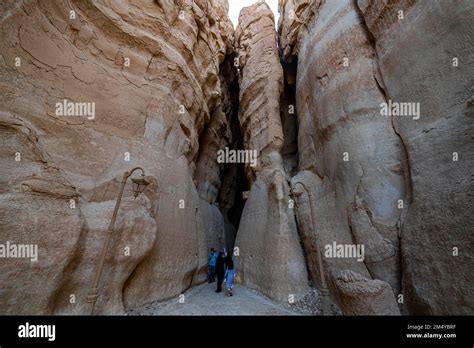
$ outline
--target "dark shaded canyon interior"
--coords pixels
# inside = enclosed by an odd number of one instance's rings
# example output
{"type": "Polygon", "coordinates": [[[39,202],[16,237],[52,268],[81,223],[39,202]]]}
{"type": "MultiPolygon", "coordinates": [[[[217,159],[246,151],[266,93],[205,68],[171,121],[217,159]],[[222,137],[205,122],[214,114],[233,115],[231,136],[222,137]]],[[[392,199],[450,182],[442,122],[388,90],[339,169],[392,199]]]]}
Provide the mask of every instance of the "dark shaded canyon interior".
{"type": "MultiPolygon", "coordinates": [[[[226,221],[225,240],[225,247],[229,250],[233,250],[236,234],[238,230],[245,201],[243,194],[250,189],[249,183],[245,174],[245,163],[225,163],[221,172],[221,185],[216,202],[226,221]]],[[[281,108],[281,120],[284,138],[284,143],[281,153],[283,159],[284,167],[289,179],[298,172],[298,121],[295,102],[295,82],[297,66],[297,58],[291,63],[282,63],[284,74],[284,87],[280,102],[281,108]]],[[[239,88],[238,71],[234,64],[235,55],[229,55],[221,66],[220,70],[221,78],[229,83],[229,97],[231,101],[231,108],[226,112],[230,126],[232,140],[229,146],[229,150],[245,150],[242,137],[239,119],[239,88]]]]}
{"type": "MultiPolygon", "coordinates": [[[[224,163],[220,177],[221,187],[217,196],[216,202],[225,220],[225,244],[218,247],[225,246],[227,250],[233,250],[236,236],[245,202],[243,194],[251,189],[246,176],[244,163],[224,163]]],[[[280,113],[284,139],[284,143],[281,152],[284,167],[288,180],[298,172],[298,120],[296,112],[295,87],[297,68],[297,57],[290,63],[281,62],[284,74],[284,86],[280,101],[280,113]]],[[[230,125],[231,141],[229,145],[229,150],[245,150],[239,118],[239,73],[234,64],[235,55],[226,56],[225,62],[220,66],[220,77],[229,84],[228,96],[231,101],[231,107],[225,111],[230,125]]],[[[203,148],[203,143],[199,148],[203,148]]]]}
{"type": "Polygon", "coordinates": [[[284,139],[284,143],[282,151],[281,151],[283,159],[285,170],[291,178],[293,176],[298,172],[298,119],[295,94],[296,93],[296,89],[295,85],[297,72],[297,58],[294,58],[292,62],[290,63],[281,62],[284,75],[284,85],[283,94],[281,100],[281,117],[284,139]]]}
{"type": "MultiPolygon", "coordinates": [[[[222,172],[222,185],[218,197],[219,206],[225,220],[225,248],[230,251],[234,248],[235,237],[239,227],[240,220],[245,202],[242,193],[249,190],[249,185],[245,174],[244,163],[225,163],[222,172]]],[[[239,151],[244,149],[239,120],[238,118],[239,108],[239,84],[237,76],[238,72],[234,64],[235,55],[232,55],[226,58],[227,63],[224,78],[231,75],[233,76],[229,87],[229,91],[232,109],[229,113],[229,119],[232,140],[228,147],[231,150],[239,151]],[[231,68],[231,72],[227,71],[231,68]]]]}

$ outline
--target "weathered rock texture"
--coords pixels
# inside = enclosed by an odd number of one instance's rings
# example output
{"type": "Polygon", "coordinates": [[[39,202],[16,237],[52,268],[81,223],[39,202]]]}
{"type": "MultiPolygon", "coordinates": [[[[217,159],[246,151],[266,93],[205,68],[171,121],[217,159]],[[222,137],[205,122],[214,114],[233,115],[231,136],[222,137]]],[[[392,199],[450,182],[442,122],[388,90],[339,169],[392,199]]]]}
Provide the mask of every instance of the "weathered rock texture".
{"type": "Polygon", "coordinates": [[[0,189],[0,241],[4,246],[7,241],[16,244],[37,244],[39,249],[38,262],[32,262],[26,258],[21,259],[11,258],[0,259],[1,280],[0,293],[0,310],[2,314],[35,313],[46,313],[55,299],[55,293],[61,284],[61,280],[66,277],[69,263],[74,259],[76,246],[80,237],[83,221],[79,209],[69,209],[69,200],[77,200],[78,194],[61,169],[53,165],[49,156],[42,150],[35,130],[26,122],[12,117],[2,111],[0,115],[0,163],[2,170],[0,189]],[[21,154],[21,162],[15,162],[15,153],[21,154]]]}
{"type": "Polygon", "coordinates": [[[280,116],[280,99],[283,87],[283,74],[279,59],[273,14],[266,3],[259,2],[252,6],[242,9],[236,33],[236,42],[240,67],[240,110],[239,117],[242,129],[245,150],[258,150],[258,164],[254,167],[246,166],[248,178],[252,186],[245,206],[237,235],[236,245],[239,249],[238,268],[244,284],[260,291],[275,300],[287,302],[292,294],[296,302],[302,299],[309,289],[305,262],[298,236],[294,216],[288,204],[289,187],[286,181],[281,152],[283,145],[283,134],[280,116]]]}
{"type": "MultiPolygon", "coordinates": [[[[405,198],[405,187],[403,175],[402,144],[393,129],[389,118],[381,118],[379,105],[385,99],[374,78],[374,51],[352,0],[321,3],[305,37],[296,48],[298,55],[298,67],[296,79],[296,103],[299,121],[298,145],[300,170],[310,170],[292,178],[292,186],[299,196],[298,219],[299,225],[315,279],[319,279],[319,271],[312,255],[318,247],[316,236],[320,241],[319,249],[324,253],[324,246],[332,244],[364,244],[366,253],[364,263],[354,259],[324,258],[323,262],[328,283],[337,303],[338,299],[334,275],[344,269],[352,269],[367,277],[377,278],[389,283],[396,293],[399,289],[399,246],[396,226],[402,212],[397,207],[397,200],[405,198]],[[297,182],[302,182],[312,193],[314,209],[312,219],[316,222],[313,230],[309,204],[301,202],[308,199],[307,194],[297,182]],[[349,66],[343,64],[345,57],[349,66]]],[[[300,19],[293,13],[293,21],[308,23],[312,18],[300,19]]],[[[288,41],[298,43],[298,39],[291,37],[288,41]]],[[[282,46],[283,53],[289,47],[282,46]]],[[[281,24],[286,21],[284,15],[281,24]]]]}
{"type": "Polygon", "coordinates": [[[288,0],[288,1],[279,1],[279,11],[280,15],[279,19],[278,28],[279,39],[281,55],[283,62],[292,61],[297,55],[299,47],[306,34],[308,29],[318,12],[319,8],[324,1],[318,0],[288,0]]]}
{"type": "Polygon", "coordinates": [[[334,313],[351,314],[461,314],[474,313],[472,209],[474,87],[473,3],[469,1],[280,0],[280,18],[277,36],[273,15],[263,0],[242,10],[235,34],[228,16],[228,0],[72,0],[66,1],[8,0],[0,2],[0,243],[38,245],[38,262],[25,258],[0,258],[0,314],[89,314],[86,299],[117,196],[123,172],[141,165],[152,184],[135,200],[130,181],[126,187],[102,277],[95,314],[118,314],[150,303],[172,298],[204,280],[209,247],[236,247],[237,280],[271,298],[316,315],[321,311],[322,275],[328,287],[334,313]],[[258,151],[257,166],[217,162],[217,150],[224,149],[258,151]],[[420,103],[421,116],[382,116],[380,106],[387,102],[420,103]],[[95,115],[65,116],[57,113],[57,102],[93,103],[95,115]],[[324,252],[332,244],[365,246],[363,262],[354,257],[331,257],[324,252]],[[246,202],[242,191],[250,191],[246,202]],[[323,255],[321,267],[317,251],[323,255]]]}
{"type": "Polygon", "coordinates": [[[420,120],[404,117],[393,117],[394,128],[404,144],[409,159],[412,199],[404,220],[401,234],[404,305],[407,314],[472,314],[474,307],[474,285],[470,276],[474,270],[473,201],[472,171],[474,167],[474,148],[473,144],[474,50],[472,43],[474,32],[471,21],[474,17],[474,4],[468,1],[456,2],[443,1],[439,2],[407,1],[386,4],[376,1],[357,1],[361,12],[375,43],[381,85],[387,98],[396,102],[419,102],[421,110],[420,120]],[[459,256],[453,256],[453,248],[459,248],[459,256]],[[452,66],[455,58],[459,61],[457,66],[452,66]],[[453,160],[454,153],[458,154],[459,160],[453,160]]]}
{"type": "Polygon", "coordinates": [[[349,315],[395,315],[399,313],[398,305],[393,296],[392,288],[384,281],[368,279],[359,274],[348,270],[339,272],[336,277],[336,283],[341,295],[341,308],[344,314],[349,315]]]}
{"type": "Polygon", "coordinates": [[[92,275],[113,209],[122,172],[141,165],[156,182],[140,199],[132,200],[130,182],[127,187],[104,270],[96,313],[121,313],[126,308],[175,296],[203,279],[208,247],[223,243],[223,217],[217,208],[209,204],[218,197],[220,166],[214,161],[215,151],[231,140],[229,120],[228,89],[221,67],[233,50],[233,28],[227,16],[227,2],[216,0],[184,1],[77,1],[49,2],[28,0],[23,2],[7,1],[1,3],[0,83],[1,147],[2,179],[0,191],[1,219],[0,242],[38,243],[39,259],[35,265],[24,259],[0,261],[0,313],[31,314],[69,313],[86,314],[85,296],[92,281],[92,275]],[[95,103],[95,118],[57,116],[55,104],[63,101],[95,103]],[[21,161],[15,162],[15,152],[21,153],[21,161]],[[130,247],[130,257],[124,254],[125,247],[130,247]],[[70,208],[70,199],[75,199],[75,208],[70,208]],[[75,303],[71,303],[69,295],[75,295],[75,303]]]}
{"type": "Polygon", "coordinates": [[[421,1],[384,2],[370,1],[320,1],[291,0],[280,2],[280,51],[286,64],[297,64],[297,74],[292,68],[287,74],[287,80],[296,84],[296,103],[299,125],[298,144],[300,173],[291,179],[297,198],[298,223],[312,278],[318,281],[320,270],[313,255],[319,237],[321,250],[327,243],[351,244],[356,243],[365,245],[365,261],[323,258],[324,269],[333,299],[346,314],[367,314],[396,313],[392,295],[404,294],[403,312],[415,314],[436,314],[473,313],[472,286],[467,276],[472,272],[472,233],[467,232],[473,223],[469,213],[472,208],[472,110],[472,49],[465,40],[473,35],[468,23],[473,16],[473,5],[468,3],[429,3],[421,1]],[[369,305],[349,287],[342,291],[339,276],[344,269],[358,272],[351,279],[362,277],[387,282],[394,294],[369,297],[373,303],[369,305]],[[389,100],[400,102],[421,102],[421,119],[381,116],[381,104],[389,100]],[[311,216],[307,195],[298,181],[304,183],[312,193],[314,210],[311,216]],[[462,249],[464,244],[466,253],[453,257],[453,246],[462,249]],[[459,57],[459,68],[452,67],[452,57],[459,57]],[[460,161],[452,161],[453,152],[460,153],[460,161]],[[398,20],[399,10],[403,11],[404,20],[398,20]]]}

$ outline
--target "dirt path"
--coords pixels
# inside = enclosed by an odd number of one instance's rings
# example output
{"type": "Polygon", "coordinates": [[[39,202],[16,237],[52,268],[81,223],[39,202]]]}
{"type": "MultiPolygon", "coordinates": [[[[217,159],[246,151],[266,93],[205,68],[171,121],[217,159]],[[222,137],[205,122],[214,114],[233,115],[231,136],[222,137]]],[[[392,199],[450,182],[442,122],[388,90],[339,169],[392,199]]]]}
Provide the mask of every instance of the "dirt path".
{"type": "Polygon", "coordinates": [[[294,311],[282,305],[274,303],[268,299],[242,286],[235,286],[234,291],[234,296],[230,297],[225,296],[224,293],[215,293],[215,283],[211,284],[206,283],[192,288],[184,294],[184,303],[180,303],[178,298],[164,302],[150,304],[138,309],[127,312],[127,315],[302,315],[302,313],[294,311]]]}

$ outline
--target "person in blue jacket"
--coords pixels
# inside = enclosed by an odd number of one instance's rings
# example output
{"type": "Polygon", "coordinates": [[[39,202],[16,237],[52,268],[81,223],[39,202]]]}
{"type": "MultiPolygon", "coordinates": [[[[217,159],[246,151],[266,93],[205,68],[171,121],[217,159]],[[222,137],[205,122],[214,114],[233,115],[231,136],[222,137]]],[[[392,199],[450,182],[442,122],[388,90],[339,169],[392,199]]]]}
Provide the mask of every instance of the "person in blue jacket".
{"type": "Polygon", "coordinates": [[[226,266],[225,277],[227,292],[227,296],[233,296],[233,292],[232,291],[235,273],[235,269],[234,266],[233,261],[230,254],[229,253],[226,259],[226,266]]]}
{"type": "Polygon", "coordinates": [[[216,262],[218,254],[215,252],[214,248],[211,248],[210,251],[208,261],[208,283],[211,283],[215,281],[215,270],[216,262]]]}

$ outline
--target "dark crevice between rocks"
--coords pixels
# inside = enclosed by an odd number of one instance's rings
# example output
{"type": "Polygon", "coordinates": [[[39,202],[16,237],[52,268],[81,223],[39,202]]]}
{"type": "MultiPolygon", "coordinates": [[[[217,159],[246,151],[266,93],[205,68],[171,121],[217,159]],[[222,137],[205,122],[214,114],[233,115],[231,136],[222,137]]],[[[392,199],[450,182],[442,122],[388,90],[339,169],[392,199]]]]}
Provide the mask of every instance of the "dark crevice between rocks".
{"type": "MultiPolygon", "coordinates": [[[[291,189],[291,178],[298,173],[299,158],[298,143],[298,133],[299,127],[296,106],[296,82],[298,61],[296,56],[292,56],[290,62],[281,61],[284,74],[284,88],[280,102],[280,114],[284,138],[284,142],[281,153],[287,181],[291,189]]],[[[311,255],[307,254],[308,246],[305,236],[300,232],[297,215],[297,208],[296,202],[293,209],[296,227],[304,257],[308,276],[308,282],[312,287],[314,285],[309,266],[311,263],[309,259],[311,255]]]]}
{"type": "MultiPolygon", "coordinates": [[[[288,185],[291,191],[291,178],[299,173],[299,156],[298,139],[299,125],[296,104],[296,84],[298,60],[296,55],[289,57],[287,61],[283,61],[282,57],[282,53],[280,50],[280,60],[284,74],[284,88],[280,100],[280,114],[284,140],[283,146],[281,152],[285,174],[288,185]]],[[[300,229],[298,211],[298,207],[294,201],[292,210],[295,221],[296,230],[303,255],[307,274],[308,285],[311,287],[311,291],[298,301],[291,305],[297,310],[310,314],[320,314],[321,310],[318,305],[317,300],[320,296],[317,286],[317,280],[312,275],[317,273],[311,267],[317,264],[316,259],[316,253],[311,252],[310,242],[305,234],[300,229]]]]}
{"type": "Polygon", "coordinates": [[[289,63],[281,62],[284,73],[284,88],[280,102],[280,113],[284,139],[284,143],[281,152],[283,163],[287,178],[290,178],[298,173],[299,152],[298,154],[298,118],[296,108],[296,87],[297,65],[297,59],[295,58],[289,63]]]}
{"type": "MultiPolygon", "coordinates": [[[[248,191],[249,187],[243,163],[225,163],[221,175],[221,185],[217,200],[220,210],[224,217],[225,227],[225,246],[228,251],[233,249],[242,213],[245,203],[243,196],[243,192],[248,191]]],[[[239,95],[240,89],[239,85],[238,72],[233,63],[234,59],[234,55],[227,57],[227,63],[222,71],[228,84],[232,108],[228,116],[231,133],[231,141],[228,146],[230,150],[239,150],[244,149],[243,140],[239,118],[239,95]]]]}

